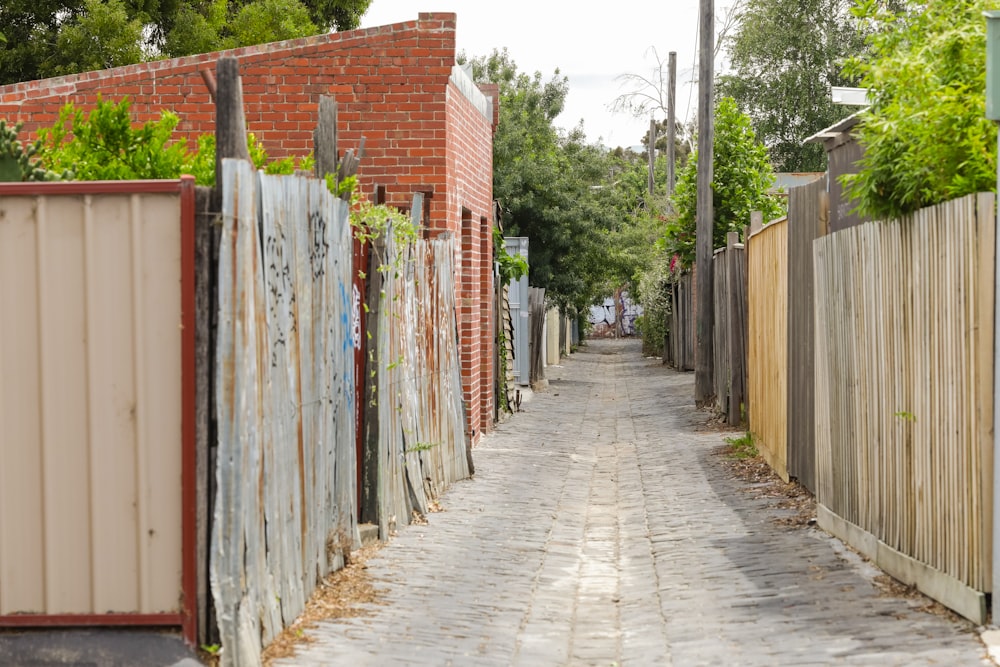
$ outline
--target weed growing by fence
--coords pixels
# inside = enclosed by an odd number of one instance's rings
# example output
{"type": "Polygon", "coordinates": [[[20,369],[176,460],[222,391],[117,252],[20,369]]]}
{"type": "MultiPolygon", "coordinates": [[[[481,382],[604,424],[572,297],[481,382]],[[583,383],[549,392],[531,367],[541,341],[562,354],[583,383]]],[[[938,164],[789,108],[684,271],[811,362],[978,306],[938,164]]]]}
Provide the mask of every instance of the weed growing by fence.
{"type": "Polygon", "coordinates": [[[724,438],[730,447],[729,456],[735,459],[746,459],[758,457],[759,453],[756,443],[756,438],[751,432],[747,431],[743,435],[724,438]]]}

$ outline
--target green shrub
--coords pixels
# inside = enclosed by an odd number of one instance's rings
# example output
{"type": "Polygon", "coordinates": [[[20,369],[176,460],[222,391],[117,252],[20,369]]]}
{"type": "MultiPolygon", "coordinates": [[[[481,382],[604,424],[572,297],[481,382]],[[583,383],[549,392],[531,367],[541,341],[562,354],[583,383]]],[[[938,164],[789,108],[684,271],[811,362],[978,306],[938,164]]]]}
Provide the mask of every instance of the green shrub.
{"type": "Polygon", "coordinates": [[[877,28],[870,40],[869,56],[850,60],[845,71],[862,76],[862,85],[870,89],[871,106],[862,113],[855,134],[865,150],[858,173],[842,177],[847,193],[861,213],[877,219],[893,219],[918,209],[978,191],[992,191],[996,186],[996,125],[985,118],[985,22],[982,11],[997,7],[995,0],[938,0],[917,11],[895,13],[884,10],[875,0],[859,0],[854,13],[877,28]]]}

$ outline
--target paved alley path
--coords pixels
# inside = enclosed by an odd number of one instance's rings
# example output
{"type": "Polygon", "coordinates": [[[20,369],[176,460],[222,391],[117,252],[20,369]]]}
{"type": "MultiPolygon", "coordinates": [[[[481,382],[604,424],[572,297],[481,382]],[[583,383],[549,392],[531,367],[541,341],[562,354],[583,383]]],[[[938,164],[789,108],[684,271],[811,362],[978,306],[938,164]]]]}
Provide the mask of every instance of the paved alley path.
{"type": "Polygon", "coordinates": [[[476,479],[456,484],[442,499],[443,512],[430,515],[430,524],[407,527],[367,563],[383,601],[366,617],[324,623],[309,633],[316,639],[283,665],[630,665],[990,665],[973,627],[914,609],[905,599],[880,597],[855,556],[845,561],[841,544],[816,529],[776,525],[774,503],[741,490],[745,483],[731,478],[715,453],[725,434],[697,428],[707,417],[693,409],[693,374],[678,374],[640,356],[639,342],[592,341],[550,373],[551,384],[475,449],[476,479]]]}

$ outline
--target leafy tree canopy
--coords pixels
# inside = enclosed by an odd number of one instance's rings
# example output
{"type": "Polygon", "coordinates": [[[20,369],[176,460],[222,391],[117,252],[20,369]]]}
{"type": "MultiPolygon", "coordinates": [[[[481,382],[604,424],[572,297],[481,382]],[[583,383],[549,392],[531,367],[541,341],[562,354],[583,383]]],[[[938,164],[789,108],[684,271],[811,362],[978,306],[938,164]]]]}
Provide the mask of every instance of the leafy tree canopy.
{"type": "MultiPolygon", "coordinates": [[[[500,87],[499,123],[494,140],[494,196],[502,206],[504,233],[510,236],[529,236],[529,278],[532,285],[545,288],[548,294],[560,307],[579,313],[614,290],[630,282],[639,264],[647,260],[659,231],[649,229],[655,202],[646,195],[645,158],[623,148],[611,153],[598,144],[587,143],[582,126],[565,133],[552,124],[563,109],[569,81],[557,71],[549,78],[519,71],[507,50],[471,60],[476,80],[496,82],[500,87]]],[[[662,164],[657,181],[665,186],[662,164]]]]}
{"type": "Polygon", "coordinates": [[[345,30],[357,27],[372,0],[4,0],[0,5],[0,85],[139,62],[143,60],[188,55],[321,33],[330,29],[345,30]]]}
{"type": "MultiPolygon", "coordinates": [[[[767,193],[775,181],[765,146],[757,140],[748,116],[739,111],[733,99],[724,97],[717,102],[714,114],[715,130],[713,152],[713,247],[723,247],[726,242],[726,234],[731,231],[741,232],[749,223],[751,211],[763,211],[765,222],[783,214],[782,206],[778,199],[767,193]]],[[[669,255],[676,255],[682,266],[691,266],[695,260],[697,189],[697,150],[680,172],[673,200],[676,216],[668,225],[662,244],[669,255]]]]}
{"type": "Polygon", "coordinates": [[[886,10],[873,0],[859,0],[854,12],[859,19],[876,28],[869,40],[869,54],[850,61],[847,70],[860,77],[863,85],[869,88],[872,105],[862,113],[856,136],[865,149],[858,173],[844,178],[848,196],[856,202],[862,213],[877,218],[895,218],[923,207],[982,190],[994,190],[996,183],[996,125],[985,118],[985,23],[983,10],[998,8],[995,0],[935,0],[923,9],[900,13],[886,10]]]}
{"type": "Polygon", "coordinates": [[[758,137],[767,146],[773,166],[778,171],[824,171],[827,159],[821,144],[802,144],[805,138],[833,124],[855,110],[832,104],[830,86],[857,86],[858,76],[841,72],[843,60],[863,51],[865,44],[860,23],[850,15],[851,0],[748,0],[738,19],[736,29],[726,43],[731,71],[717,80],[718,96],[734,98],[739,109],[747,114],[758,137]]]}
{"type": "Polygon", "coordinates": [[[599,149],[585,144],[582,131],[562,135],[552,123],[563,109],[569,81],[557,71],[546,81],[539,72],[530,75],[519,71],[508,51],[494,51],[490,56],[471,59],[475,80],[495,82],[500,88],[499,122],[494,139],[494,196],[501,204],[504,233],[509,236],[526,236],[530,238],[528,265],[530,284],[547,289],[549,295],[565,307],[590,305],[588,279],[580,269],[584,258],[597,241],[594,216],[601,213],[590,207],[589,186],[600,181],[604,173],[604,159],[599,149]]]}

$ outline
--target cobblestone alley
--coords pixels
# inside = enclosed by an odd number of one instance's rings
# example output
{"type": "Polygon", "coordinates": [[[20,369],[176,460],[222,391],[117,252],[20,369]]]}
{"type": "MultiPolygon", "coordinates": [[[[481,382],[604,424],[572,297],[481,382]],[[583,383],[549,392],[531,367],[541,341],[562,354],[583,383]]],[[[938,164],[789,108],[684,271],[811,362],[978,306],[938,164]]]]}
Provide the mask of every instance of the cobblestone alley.
{"type": "Polygon", "coordinates": [[[786,512],[731,473],[719,451],[727,434],[705,424],[708,416],[693,409],[693,374],[680,374],[641,356],[639,341],[593,341],[549,372],[550,388],[537,394],[475,450],[476,476],[453,487],[442,499],[443,512],[431,514],[428,525],[408,526],[367,562],[367,572],[381,594],[362,617],[323,622],[307,631],[312,641],[301,645],[296,656],[276,662],[283,665],[976,665],[991,664],[974,626],[947,614],[928,612],[926,598],[891,596],[872,583],[878,573],[819,529],[778,520],[786,512]]]}

